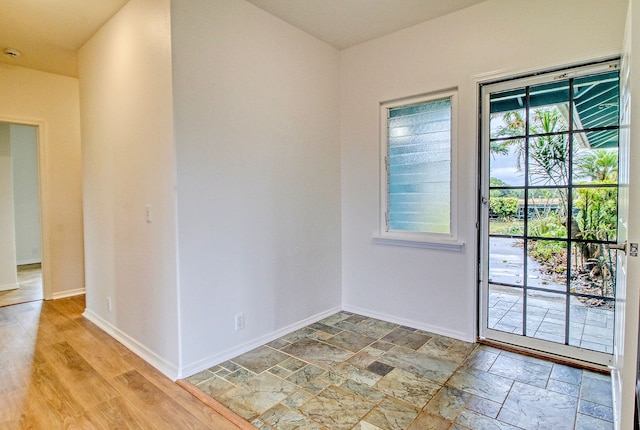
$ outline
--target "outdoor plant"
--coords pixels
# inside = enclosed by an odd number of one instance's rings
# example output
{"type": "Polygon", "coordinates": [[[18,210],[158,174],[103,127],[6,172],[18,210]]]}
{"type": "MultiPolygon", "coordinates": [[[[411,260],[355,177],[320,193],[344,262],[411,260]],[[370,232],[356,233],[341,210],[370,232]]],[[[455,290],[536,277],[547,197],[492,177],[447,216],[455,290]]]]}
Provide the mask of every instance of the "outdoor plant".
{"type": "Polygon", "coordinates": [[[497,216],[502,220],[509,221],[512,217],[516,215],[518,211],[519,202],[517,197],[490,197],[490,208],[491,212],[497,216]]]}
{"type": "MultiPolygon", "coordinates": [[[[516,168],[524,171],[525,157],[528,157],[528,185],[552,188],[530,188],[528,199],[536,200],[541,209],[529,214],[527,233],[529,237],[554,238],[566,238],[569,234],[576,240],[572,257],[577,276],[584,276],[601,290],[601,294],[610,295],[615,287],[614,259],[608,247],[596,242],[615,240],[617,223],[617,188],[597,185],[617,184],[618,160],[617,151],[585,148],[575,148],[571,157],[567,122],[564,114],[556,107],[540,107],[529,112],[529,139],[524,139],[526,123],[523,111],[505,112],[501,119],[503,125],[494,132],[493,137],[514,137],[505,140],[492,142],[490,150],[492,154],[508,154],[511,147],[515,147],[517,157],[516,168]],[[568,213],[568,189],[572,179],[574,183],[572,198],[572,213],[568,213]],[[574,165],[571,179],[571,161],[574,165]]],[[[544,240],[534,240],[529,242],[529,255],[543,264],[550,273],[565,273],[567,269],[567,243],[544,240]]],[[[505,194],[498,196],[491,195],[491,211],[502,219],[508,219],[513,209],[505,203],[507,198],[505,194]]]]}

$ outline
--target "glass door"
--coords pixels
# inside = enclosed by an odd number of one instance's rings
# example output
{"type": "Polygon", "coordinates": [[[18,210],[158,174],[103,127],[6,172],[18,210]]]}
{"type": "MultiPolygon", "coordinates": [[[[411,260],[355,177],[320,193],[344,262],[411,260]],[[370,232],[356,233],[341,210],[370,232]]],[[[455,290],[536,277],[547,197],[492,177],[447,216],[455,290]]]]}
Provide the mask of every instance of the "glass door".
{"type": "Polygon", "coordinates": [[[619,75],[617,62],[609,62],[559,72],[482,85],[482,212],[480,278],[481,282],[480,337],[599,364],[611,364],[614,335],[618,182],[619,75]]]}

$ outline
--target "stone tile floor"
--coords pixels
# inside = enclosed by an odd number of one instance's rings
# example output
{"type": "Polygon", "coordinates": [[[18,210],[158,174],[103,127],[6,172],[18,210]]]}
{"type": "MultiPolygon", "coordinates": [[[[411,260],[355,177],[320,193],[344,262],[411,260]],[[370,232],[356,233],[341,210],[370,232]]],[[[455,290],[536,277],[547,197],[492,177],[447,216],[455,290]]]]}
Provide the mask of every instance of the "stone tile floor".
{"type": "Polygon", "coordinates": [[[341,312],[188,378],[191,383],[260,429],[294,430],[406,430],[476,429],[613,429],[611,379],[606,375],[578,369],[485,346],[467,343],[426,332],[346,312],[341,312]]]}

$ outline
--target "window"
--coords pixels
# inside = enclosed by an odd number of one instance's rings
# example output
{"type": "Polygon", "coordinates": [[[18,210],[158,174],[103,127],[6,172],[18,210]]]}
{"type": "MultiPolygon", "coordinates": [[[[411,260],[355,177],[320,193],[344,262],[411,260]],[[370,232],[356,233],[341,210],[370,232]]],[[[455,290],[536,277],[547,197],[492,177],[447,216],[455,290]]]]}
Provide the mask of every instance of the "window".
{"type": "Polygon", "coordinates": [[[453,151],[455,140],[455,92],[448,92],[381,104],[382,163],[383,180],[381,186],[381,237],[393,237],[415,241],[454,240],[454,221],[452,199],[452,181],[453,151]]]}

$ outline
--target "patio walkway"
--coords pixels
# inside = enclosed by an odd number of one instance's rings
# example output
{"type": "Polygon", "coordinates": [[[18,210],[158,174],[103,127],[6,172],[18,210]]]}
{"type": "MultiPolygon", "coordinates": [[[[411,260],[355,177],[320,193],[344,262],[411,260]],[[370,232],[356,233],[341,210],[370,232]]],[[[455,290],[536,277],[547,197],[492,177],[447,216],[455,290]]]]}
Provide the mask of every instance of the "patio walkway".
{"type": "MultiPolygon", "coordinates": [[[[519,285],[523,284],[523,256],[522,247],[515,244],[516,240],[505,238],[491,238],[490,249],[490,284],[488,318],[488,328],[522,335],[523,321],[523,298],[522,289],[491,284],[492,281],[519,285]]],[[[559,292],[555,293],[528,290],[527,295],[526,311],[527,317],[527,336],[561,343],[565,340],[566,305],[564,293],[566,286],[541,273],[541,264],[529,257],[527,263],[529,270],[527,282],[530,286],[540,287],[559,292]]],[[[574,297],[570,297],[570,314],[569,341],[570,345],[600,352],[613,353],[614,309],[607,307],[589,307],[574,297]]]]}
{"type": "MultiPolygon", "coordinates": [[[[613,353],[613,343],[614,313],[612,309],[604,309],[588,307],[581,303],[576,298],[571,298],[570,311],[569,345],[606,353],[613,353]]],[[[566,308],[565,301],[530,293],[527,300],[527,336],[556,342],[564,344],[565,328],[565,316],[566,308]]],[[[512,291],[507,287],[492,285],[489,297],[489,314],[488,328],[513,333],[522,334],[523,316],[522,294],[512,291]]]]}

